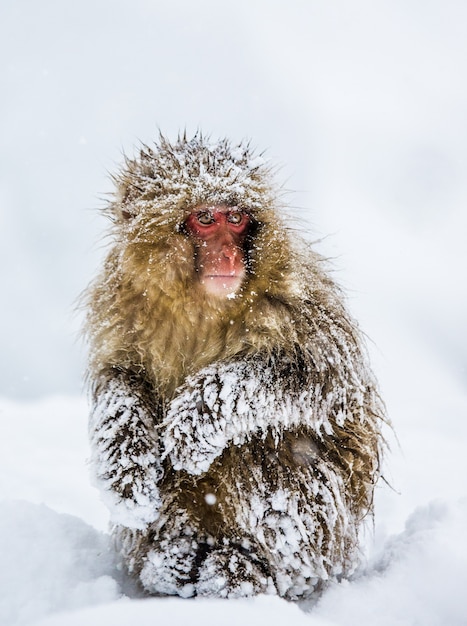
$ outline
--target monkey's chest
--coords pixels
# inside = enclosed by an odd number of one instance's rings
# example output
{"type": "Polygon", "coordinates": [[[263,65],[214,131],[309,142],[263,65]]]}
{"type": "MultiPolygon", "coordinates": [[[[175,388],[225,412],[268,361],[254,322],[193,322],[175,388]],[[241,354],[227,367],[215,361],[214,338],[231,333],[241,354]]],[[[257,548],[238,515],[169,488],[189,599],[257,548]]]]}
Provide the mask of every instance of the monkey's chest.
{"type": "Polygon", "coordinates": [[[170,324],[161,324],[148,339],[145,343],[145,368],[152,373],[166,399],[171,399],[177,388],[182,385],[187,377],[197,373],[205,367],[215,362],[229,358],[242,350],[242,341],[228,342],[228,330],[221,324],[211,320],[203,320],[196,324],[178,326],[170,324]]]}

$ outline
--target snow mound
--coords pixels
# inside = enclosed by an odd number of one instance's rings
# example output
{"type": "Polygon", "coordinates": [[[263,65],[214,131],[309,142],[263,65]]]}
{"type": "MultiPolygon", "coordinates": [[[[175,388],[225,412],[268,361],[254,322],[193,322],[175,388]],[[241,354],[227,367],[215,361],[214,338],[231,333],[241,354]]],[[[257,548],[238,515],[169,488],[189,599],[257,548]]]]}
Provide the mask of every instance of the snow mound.
{"type": "Polygon", "coordinates": [[[241,625],[270,626],[274,624],[290,623],[296,626],[314,625],[327,626],[326,622],[313,621],[295,605],[290,604],[276,596],[260,596],[254,599],[224,600],[203,599],[195,600],[186,600],[178,598],[168,598],[137,600],[132,601],[125,599],[115,603],[90,609],[67,615],[59,615],[39,622],[36,626],[83,626],[84,624],[104,626],[112,624],[112,626],[126,626],[135,624],[142,626],[168,625],[173,626],[219,626],[237,626],[241,625]]]}
{"type": "Polygon", "coordinates": [[[0,570],[0,624],[9,626],[29,623],[54,611],[72,610],[84,606],[115,600],[120,594],[117,571],[108,536],[96,530],[78,518],[67,514],[58,514],[46,506],[20,501],[5,501],[0,503],[0,552],[2,566],[0,570]]]}
{"type": "Polygon", "coordinates": [[[369,626],[411,626],[417,624],[425,626],[465,626],[467,622],[467,611],[464,600],[467,583],[467,541],[464,534],[467,524],[467,498],[453,504],[437,501],[416,509],[408,519],[403,532],[388,539],[379,554],[375,555],[365,572],[356,580],[336,585],[325,594],[316,608],[316,614],[328,620],[330,624],[369,626]]]}
{"type": "Polygon", "coordinates": [[[299,626],[411,626],[415,624],[426,626],[465,626],[467,619],[464,597],[467,586],[467,542],[464,537],[467,524],[467,498],[456,503],[434,502],[418,509],[408,518],[404,531],[388,538],[380,550],[371,557],[366,568],[353,580],[333,585],[315,606],[297,605],[273,596],[260,596],[251,599],[229,600],[162,598],[142,598],[124,581],[113,554],[109,537],[74,516],[56,513],[46,506],[17,501],[0,503],[0,551],[3,566],[0,576],[0,624],[7,626],[20,626],[33,623],[37,626],[80,626],[85,623],[103,626],[152,626],[156,624],[202,626],[250,624],[274,626],[287,622],[299,626]]]}

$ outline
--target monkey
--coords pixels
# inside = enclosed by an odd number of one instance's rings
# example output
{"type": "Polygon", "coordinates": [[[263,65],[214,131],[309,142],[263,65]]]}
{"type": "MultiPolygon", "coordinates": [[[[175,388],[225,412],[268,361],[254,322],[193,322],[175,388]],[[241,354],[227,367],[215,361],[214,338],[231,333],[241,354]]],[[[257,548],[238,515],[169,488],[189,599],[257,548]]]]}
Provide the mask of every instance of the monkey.
{"type": "Polygon", "coordinates": [[[109,511],[115,543],[129,573],[147,594],[233,598],[273,592],[288,600],[316,598],[329,583],[352,575],[361,560],[360,538],[367,517],[373,514],[373,493],[381,472],[385,411],[358,326],[347,311],[343,294],[332,278],[325,259],[292,227],[271,163],[247,141],[214,140],[198,131],[191,139],[184,133],[172,142],[161,134],[153,146],[141,145],[138,156],[126,159],[114,178],[115,192],[103,212],[111,218],[110,247],[101,272],[85,292],[85,331],[89,347],[88,381],[91,404],[89,426],[92,472],[109,511]]]}

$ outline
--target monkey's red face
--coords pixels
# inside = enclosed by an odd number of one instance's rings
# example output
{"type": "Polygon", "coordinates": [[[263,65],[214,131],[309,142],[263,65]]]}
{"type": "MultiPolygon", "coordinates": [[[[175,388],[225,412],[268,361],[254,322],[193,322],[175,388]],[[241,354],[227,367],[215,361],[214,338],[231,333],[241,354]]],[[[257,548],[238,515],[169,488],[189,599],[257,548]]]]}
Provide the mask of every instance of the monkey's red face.
{"type": "Polygon", "coordinates": [[[198,273],[200,282],[208,294],[220,297],[227,297],[239,290],[246,273],[244,244],[250,228],[251,220],[248,214],[237,207],[222,206],[203,206],[195,208],[186,221],[186,228],[189,235],[194,238],[196,249],[196,269],[198,273]]]}

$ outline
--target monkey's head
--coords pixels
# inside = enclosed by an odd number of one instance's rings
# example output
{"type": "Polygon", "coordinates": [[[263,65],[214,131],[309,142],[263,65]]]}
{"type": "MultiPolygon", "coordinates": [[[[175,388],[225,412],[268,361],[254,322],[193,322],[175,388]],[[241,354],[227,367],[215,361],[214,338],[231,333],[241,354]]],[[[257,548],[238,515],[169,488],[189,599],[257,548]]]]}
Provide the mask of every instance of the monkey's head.
{"type": "Polygon", "coordinates": [[[233,146],[226,138],[214,143],[198,132],[191,140],[182,135],[172,144],[161,135],[154,149],[144,146],[137,159],[127,159],[121,173],[115,177],[118,193],[109,207],[124,255],[140,259],[140,270],[164,267],[163,276],[158,276],[159,286],[165,293],[185,291],[191,286],[209,299],[228,300],[236,295],[253,294],[260,290],[273,292],[275,283],[283,277],[285,268],[290,261],[286,235],[277,210],[279,194],[272,181],[271,168],[262,156],[257,156],[246,142],[233,146]]]}

